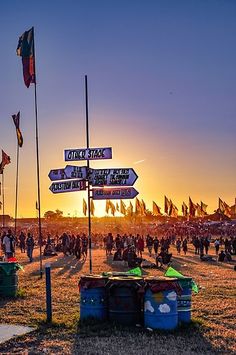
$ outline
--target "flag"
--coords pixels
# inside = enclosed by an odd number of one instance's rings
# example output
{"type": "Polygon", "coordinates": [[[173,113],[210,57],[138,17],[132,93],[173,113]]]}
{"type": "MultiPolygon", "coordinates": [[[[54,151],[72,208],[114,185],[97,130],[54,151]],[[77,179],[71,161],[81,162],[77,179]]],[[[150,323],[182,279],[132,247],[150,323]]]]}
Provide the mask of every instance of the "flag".
{"type": "Polygon", "coordinates": [[[188,206],[184,203],[186,202],[183,202],[182,207],[182,212],[184,217],[187,217],[188,211],[188,206]]]}
{"type": "Polygon", "coordinates": [[[110,200],[106,200],[106,205],[105,209],[107,214],[108,214],[111,207],[110,204],[110,200]]]}
{"type": "Polygon", "coordinates": [[[87,213],[87,204],[84,198],[83,199],[83,213],[85,217],[87,213]]]}
{"type": "Polygon", "coordinates": [[[127,214],[130,216],[134,215],[133,214],[133,206],[131,202],[130,201],[129,207],[127,209],[127,214]]]}
{"type": "Polygon", "coordinates": [[[197,202],[196,206],[196,210],[197,214],[198,217],[202,217],[202,212],[201,207],[197,202]]]}
{"type": "Polygon", "coordinates": [[[189,198],[189,214],[191,217],[195,217],[195,213],[197,208],[196,204],[193,203],[190,197],[189,198]]]}
{"type": "Polygon", "coordinates": [[[10,158],[2,149],[2,160],[0,164],[0,174],[3,174],[3,172],[5,165],[10,164],[11,162],[10,158]]]}
{"type": "Polygon", "coordinates": [[[16,52],[17,52],[17,55],[22,57],[23,72],[24,82],[27,88],[29,87],[31,83],[35,83],[36,82],[35,75],[35,63],[34,42],[34,29],[33,27],[29,30],[24,32],[19,38],[18,44],[16,52]]]}
{"type": "Polygon", "coordinates": [[[23,139],[22,134],[19,127],[20,123],[20,112],[18,112],[17,115],[12,115],[13,121],[15,125],[17,137],[17,139],[19,147],[22,147],[23,145],[23,139]]]}
{"type": "Polygon", "coordinates": [[[219,198],[219,209],[218,207],[219,212],[223,213],[224,215],[225,209],[224,203],[221,198],[219,198]]]}
{"type": "Polygon", "coordinates": [[[145,216],[146,214],[146,205],[143,199],[141,201],[141,215],[145,216]]]}
{"type": "Polygon", "coordinates": [[[161,211],[159,210],[161,210],[159,206],[153,201],[153,215],[158,216],[162,215],[161,211]]]}
{"type": "Polygon", "coordinates": [[[227,217],[231,217],[231,209],[229,205],[225,202],[224,203],[224,213],[227,217]]]}
{"type": "Polygon", "coordinates": [[[0,211],[2,208],[2,202],[0,200],[0,211]]]}
{"type": "Polygon", "coordinates": [[[174,205],[172,201],[170,199],[171,206],[170,204],[169,215],[171,217],[177,218],[178,216],[178,208],[174,205]]]}
{"type": "Polygon", "coordinates": [[[203,215],[207,215],[206,208],[207,210],[208,205],[204,203],[201,201],[201,208],[203,215]]]}
{"type": "Polygon", "coordinates": [[[141,204],[138,198],[136,198],[135,207],[135,214],[137,215],[141,214],[141,204]]]}
{"type": "Polygon", "coordinates": [[[114,217],[116,209],[114,204],[110,201],[110,205],[111,213],[114,217]]]}
{"type": "Polygon", "coordinates": [[[124,200],[120,200],[120,212],[121,214],[126,215],[126,206],[124,202],[122,201],[124,200]]]}
{"type": "Polygon", "coordinates": [[[119,205],[120,204],[116,203],[116,211],[120,212],[119,211],[119,205]]]}
{"type": "Polygon", "coordinates": [[[92,199],[90,199],[90,212],[92,216],[94,216],[95,208],[94,203],[92,199]]]}
{"type": "Polygon", "coordinates": [[[169,211],[171,204],[170,200],[165,196],[164,197],[164,212],[168,215],[169,215],[169,211]]]}
{"type": "Polygon", "coordinates": [[[95,208],[93,200],[91,198],[90,203],[90,211],[92,216],[94,216],[95,208]]]}

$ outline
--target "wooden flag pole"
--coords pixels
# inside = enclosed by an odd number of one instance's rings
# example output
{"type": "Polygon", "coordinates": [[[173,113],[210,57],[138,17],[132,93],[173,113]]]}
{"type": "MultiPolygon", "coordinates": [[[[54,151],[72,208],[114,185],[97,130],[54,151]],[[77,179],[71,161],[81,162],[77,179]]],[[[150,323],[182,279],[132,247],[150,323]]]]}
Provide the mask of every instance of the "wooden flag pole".
{"type": "Polygon", "coordinates": [[[19,148],[18,139],[17,141],[17,156],[16,173],[16,182],[15,199],[15,237],[16,239],[17,229],[17,217],[18,201],[18,179],[19,163],[19,148]]]}
{"type": "MultiPolygon", "coordinates": [[[[92,272],[92,253],[91,230],[91,212],[90,199],[91,199],[90,192],[90,185],[88,177],[90,165],[89,162],[89,160],[87,160],[87,181],[88,195],[87,199],[88,203],[88,232],[89,252],[89,265],[90,275],[92,272]]],[[[87,150],[89,147],[89,131],[88,112],[88,90],[87,79],[87,75],[85,75],[85,92],[86,112],[86,132],[87,150]]]]}
{"type": "MultiPolygon", "coordinates": [[[[43,274],[42,265],[42,240],[41,219],[41,212],[40,191],[40,171],[39,152],[39,148],[38,127],[38,116],[37,99],[37,95],[36,74],[36,65],[35,67],[35,72],[34,93],[35,113],[35,122],[36,142],[36,157],[37,177],[37,187],[38,215],[38,239],[40,251],[40,255],[39,259],[40,263],[40,277],[42,278],[43,274]]],[[[33,44],[34,60],[35,58],[35,38],[33,37],[34,38],[33,44]]],[[[33,35],[34,37],[34,27],[33,29],[33,35]]]]}

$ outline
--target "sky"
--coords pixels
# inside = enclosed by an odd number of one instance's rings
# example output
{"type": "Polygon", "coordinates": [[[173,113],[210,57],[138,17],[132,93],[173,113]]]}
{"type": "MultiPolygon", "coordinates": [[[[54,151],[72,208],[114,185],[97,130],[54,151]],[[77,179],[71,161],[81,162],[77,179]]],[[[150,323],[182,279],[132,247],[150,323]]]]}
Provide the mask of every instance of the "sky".
{"type": "MultiPolygon", "coordinates": [[[[172,199],[180,211],[183,200],[187,203],[190,195],[194,203],[202,201],[208,204],[208,212],[213,212],[218,206],[218,196],[232,206],[236,195],[236,164],[235,160],[236,144],[235,136],[236,128],[236,45],[236,2],[232,0],[147,0],[53,0],[49,1],[3,0],[0,4],[0,30],[2,37],[0,64],[0,146],[11,158],[11,164],[7,165],[4,172],[5,213],[14,216],[16,167],[16,135],[11,115],[21,111],[20,127],[24,138],[24,146],[20,149],[19,172],[19,192],[18,217],[33,217],[37,215],[35,205],[37,198],[35,131],[34,98],[34,84],[28,90],[23,83],[21,58],[15,55],[19,36],[34,25],[35,35],[40,163],[41,214],[58,208],[67,216],[82,216],[82,199],[87,196],[85,192],[54,194],[49,190],[51,183],[48,177],[49,170],[65,167],[64,150],[70,148],[84,148],[86,144],[84,76],[88,76],[90,147],[112,147],[113,158],[109,160],[91,161],[91,168],[133,168],[139,177],[135,184],[139,198],[144,200],[151,211],[153,200],[163,209],[164,195],[172,199]]],[[[105,215],[105,201],[95,201],[95,216],[105,215]]],[[[85,161],[73,165],[85,166],[85,161]]]]}

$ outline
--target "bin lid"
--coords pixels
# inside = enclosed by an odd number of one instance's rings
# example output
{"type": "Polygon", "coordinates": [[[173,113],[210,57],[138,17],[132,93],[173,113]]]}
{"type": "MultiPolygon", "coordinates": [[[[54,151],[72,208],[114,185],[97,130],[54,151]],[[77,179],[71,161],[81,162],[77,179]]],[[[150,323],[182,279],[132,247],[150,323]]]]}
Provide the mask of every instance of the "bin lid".
{"type": "Polygon", "coordinates": [[[151,282],[152,284],[152,282],[156,283],[165,282],[169,282],[178,281],[178,279],[177,278],[173,278],[162,276],[147,276],[144,280],[149,283],[151,282]]]}
{"type": "Polygon", "coordinates": [[[123,276],[113,276],[109,277],[109,281],[116,282],[120,282],[124,281],[127,282],[132,281],[130,282],[135,281],[133,282],[141,281],[144,279],[141,277],[130,275],[124,276],[126,275],[121,275],[123,276]]]}

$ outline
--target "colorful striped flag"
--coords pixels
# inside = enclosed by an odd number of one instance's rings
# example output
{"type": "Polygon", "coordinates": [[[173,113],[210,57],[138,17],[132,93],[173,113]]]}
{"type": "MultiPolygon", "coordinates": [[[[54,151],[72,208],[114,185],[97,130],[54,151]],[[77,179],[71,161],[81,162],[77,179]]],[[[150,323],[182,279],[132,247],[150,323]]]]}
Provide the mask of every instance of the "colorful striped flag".
{"type": "Polygon", "coordinates": [[[16,52],[17,52],[17,55],[22,57],[23,71],[24,82],[27,88],[29,87],[31,83],[36,83],[35,66],[35,61],[34,40],[34,29],[33,27],[29,30],[24,32],[19,38],[18,44],[16,52]]]}

